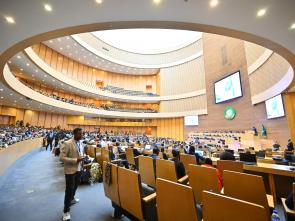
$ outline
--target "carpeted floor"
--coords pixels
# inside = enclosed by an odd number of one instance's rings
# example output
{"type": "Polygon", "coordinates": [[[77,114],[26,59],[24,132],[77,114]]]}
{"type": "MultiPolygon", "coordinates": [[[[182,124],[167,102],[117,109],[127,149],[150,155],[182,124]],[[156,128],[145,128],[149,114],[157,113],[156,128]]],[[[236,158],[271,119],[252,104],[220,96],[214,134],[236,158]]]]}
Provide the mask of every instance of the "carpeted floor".
{"type": "MultiPolygon", "coordinates": [[[[38,149],[28,154],[16,162],[0,179],[0,221],[56,221],[61,220],[63,205],[65,183],[64,179],[63,170],[58,158],[53,156],[50,152],[38,149]]],[[[114,220],[111,218],[112,210],[110,200],[104,196],[103,184],[97,183],[92,186],[88,185],[83,185],[79,187],[76,195],[80,199],[79,203],[71,207],[71,216],[73,221],[103,221],[114,220]]]]}
{"type": "MultiPolygon", "coordinates": [[[[63,205],[65,184],[63,170],[58,158],[53,156],[49,151],[39,149],[31,152],[15,162],[13,166],[7,170],[5,174],[0,179],[0,221],[57,221],[61,220],[63,205]]],[[[103,184],[99,183],[92,185],[81,185],[78,189],[76,196],[80,199],[79,203],[71,207],[71,213],[72,221],[112,221],[111,215],[113,210],[109,199],[104,196],[103,184]]],[[[280,213],[281,221],[285,221],[281,206],[277,207],[280,213]]],[[[127,221],[127,218],[123,218],[122,221],[127,221]]]]}

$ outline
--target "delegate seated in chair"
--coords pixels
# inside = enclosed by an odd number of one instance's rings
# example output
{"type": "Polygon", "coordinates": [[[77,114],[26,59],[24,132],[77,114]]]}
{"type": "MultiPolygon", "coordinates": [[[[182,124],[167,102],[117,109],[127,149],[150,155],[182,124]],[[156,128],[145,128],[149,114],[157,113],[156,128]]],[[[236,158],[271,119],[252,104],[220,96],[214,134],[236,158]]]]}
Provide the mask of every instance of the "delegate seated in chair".
{"type": "Polygon", "coordinates": [[[173,158],[170,160],[174,161],[175,166],[176,170],[177,179],[179,179],[186,175],[184,164],[180,161],[180,152],[178,150],[174,149],[172,151],[173,158]]]}
{"type": "MultiPolygon", "coordinates": [[[[221,191],[223,187],[223,183],[222,176],[219,170],[217,168],[216,170],[216,174],[218,181],[218,183],[220,191],[221,191]]],[[[210,158],[206,158],[205,160],[205,164],[201,166],[205,167],[214,168],[212,160],[210,158]]]]}

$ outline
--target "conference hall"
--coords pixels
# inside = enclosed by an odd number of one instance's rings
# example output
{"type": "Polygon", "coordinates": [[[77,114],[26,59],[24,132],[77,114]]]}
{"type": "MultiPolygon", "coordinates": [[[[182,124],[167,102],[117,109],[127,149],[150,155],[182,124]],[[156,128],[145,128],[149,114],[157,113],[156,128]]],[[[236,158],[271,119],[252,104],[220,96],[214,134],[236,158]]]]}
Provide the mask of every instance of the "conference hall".
{"type": "Polygon", "coordinates": [[[295,0],[289,0],[63,0],[0,0],[0,221],[114,221],[295,221],[295,152],[294,148],[295,132],[295,0]]]}

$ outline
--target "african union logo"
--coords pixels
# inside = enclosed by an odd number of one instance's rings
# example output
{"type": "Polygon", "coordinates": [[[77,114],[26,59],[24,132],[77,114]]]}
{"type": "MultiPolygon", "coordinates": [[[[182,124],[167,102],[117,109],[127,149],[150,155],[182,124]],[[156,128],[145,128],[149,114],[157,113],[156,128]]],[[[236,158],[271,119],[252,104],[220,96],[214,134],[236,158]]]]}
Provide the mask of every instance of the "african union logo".
{"type": "Polygon", "coordinates": [[[236,115],[236,110],[232,107],[231,106],[227,106],[224,111],[224,115],[225,119],[230,120],[234,119],[236,115]]]}

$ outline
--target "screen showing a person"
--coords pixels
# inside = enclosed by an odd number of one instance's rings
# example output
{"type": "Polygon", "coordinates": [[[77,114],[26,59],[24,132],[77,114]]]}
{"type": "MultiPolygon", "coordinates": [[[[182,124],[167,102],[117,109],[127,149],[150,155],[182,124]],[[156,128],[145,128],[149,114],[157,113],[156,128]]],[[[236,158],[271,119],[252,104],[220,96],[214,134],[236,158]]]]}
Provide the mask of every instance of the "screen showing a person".
{"type": "Polygon", "coordinates": [[[239,71],[219,81],[214,84],[215,96],[215,102],[216,104],[219,103],[236,98],[241,97],[242,95],[242,91],[240,77],[240,73],[239,71]]]}
{"type": "Polygon", "coordinates": [[[270,99],[265,102],[266,106],[267,118],[269,119],[276,118],[280,117],[285,116],[284,108],[281,94],[270,99]]]}
{"type": "Polygon", "coordinates": [[[194,126],[198,125],[198,116],[185,116],[184,119],[185,126],[194,126]]]}

